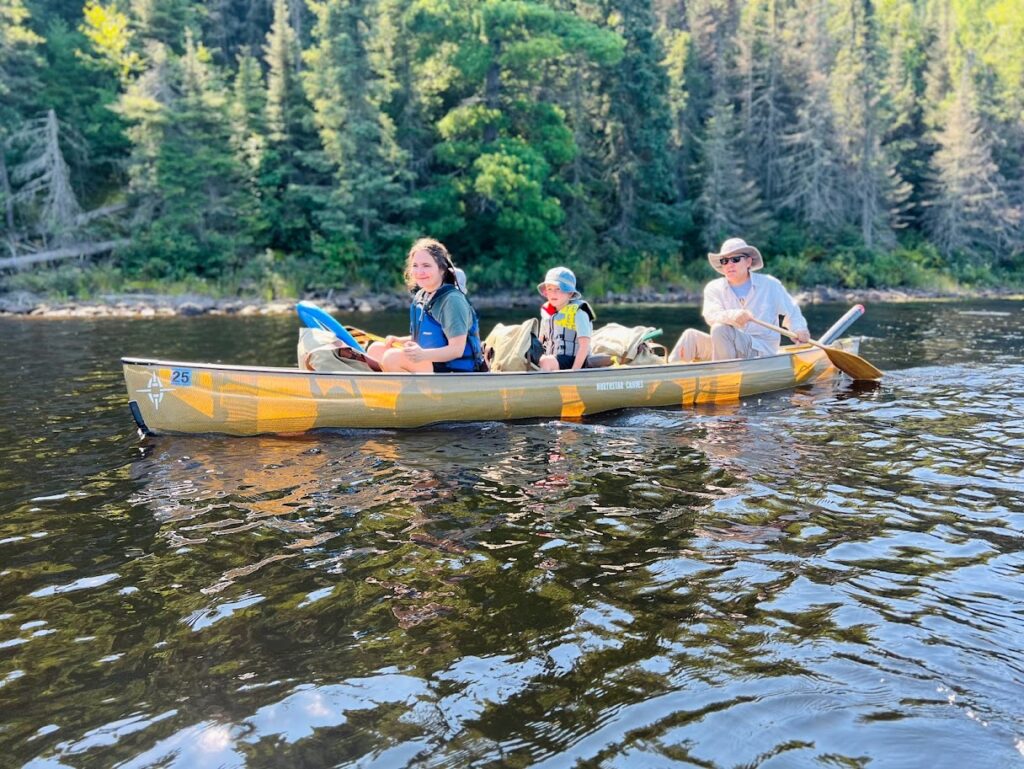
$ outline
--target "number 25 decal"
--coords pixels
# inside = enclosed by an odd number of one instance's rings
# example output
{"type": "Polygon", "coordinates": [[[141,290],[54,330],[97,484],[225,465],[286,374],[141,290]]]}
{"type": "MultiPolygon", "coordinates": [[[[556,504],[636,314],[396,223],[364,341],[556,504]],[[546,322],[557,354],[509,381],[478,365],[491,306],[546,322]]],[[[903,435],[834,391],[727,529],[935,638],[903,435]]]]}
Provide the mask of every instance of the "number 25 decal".
{"type": "Polygon", "coordinates": [[[170,382],[172,385],[183,386],[190,386],[192,383],[192,371],[189,369],[172,369],[171,372],[170,382]]]}

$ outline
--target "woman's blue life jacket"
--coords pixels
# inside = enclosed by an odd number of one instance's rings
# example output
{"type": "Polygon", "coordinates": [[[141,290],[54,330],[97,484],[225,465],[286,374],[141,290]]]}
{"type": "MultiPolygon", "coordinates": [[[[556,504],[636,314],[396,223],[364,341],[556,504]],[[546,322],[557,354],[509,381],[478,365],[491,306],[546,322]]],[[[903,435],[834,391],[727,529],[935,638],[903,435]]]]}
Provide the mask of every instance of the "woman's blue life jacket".
{"type": "MultiPolygon", "coordinates": [[[[421,290],[416,294],[410,308],[410,336],[423,349],[436,349],[446,347],[449,341],[440,323],[431,314],[432,309],[439,299],[453,291],[460,291],[455,285],[443,284],[428,300],[424,300],[425,292],[421,290]]],[[[471,311],[472,321],[463,353],[459,358],[443,363],[435,364],[435,370],[445,370],[455,372],[487,371],[479,331],[479,321],[476,311],[463,295],[471,311]]]]}

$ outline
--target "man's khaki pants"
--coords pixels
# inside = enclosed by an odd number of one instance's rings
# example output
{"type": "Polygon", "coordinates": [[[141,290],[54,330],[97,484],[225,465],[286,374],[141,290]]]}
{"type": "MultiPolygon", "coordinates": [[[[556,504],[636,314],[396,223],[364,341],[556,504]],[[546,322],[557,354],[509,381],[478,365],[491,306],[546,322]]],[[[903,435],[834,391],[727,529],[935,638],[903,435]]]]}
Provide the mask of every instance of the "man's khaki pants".
{"type": "Polygon", "coordinates": [[[685,330],[669,355],[669,362],[714,361],[741,358],[745,359],[757,357],[752,345],[752,337],[744,331],[733,326],[725,324],[716,324],[711,327],[710,334],[692,329],[685,330]]]}

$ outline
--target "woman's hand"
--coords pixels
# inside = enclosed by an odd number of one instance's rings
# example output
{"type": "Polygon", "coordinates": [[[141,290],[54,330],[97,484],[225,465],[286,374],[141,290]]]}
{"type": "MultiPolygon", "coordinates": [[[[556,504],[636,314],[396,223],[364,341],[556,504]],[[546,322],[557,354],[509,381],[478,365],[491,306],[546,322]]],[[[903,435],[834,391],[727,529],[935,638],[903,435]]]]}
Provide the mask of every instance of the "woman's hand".
{"type": "Polygon", "coordinates": [[[810,337],[808,330],[801,330],[794,332],[797,341],[801,343],[806,343],[809,341],[810,337]]]}
{"type": "Polygon", "coordinates": [[[404,353],[408,360],[418,363],[429,359],[427,350],[421,347],[417,343],[410,341],[405,341],[402,347],[404,353]]]}

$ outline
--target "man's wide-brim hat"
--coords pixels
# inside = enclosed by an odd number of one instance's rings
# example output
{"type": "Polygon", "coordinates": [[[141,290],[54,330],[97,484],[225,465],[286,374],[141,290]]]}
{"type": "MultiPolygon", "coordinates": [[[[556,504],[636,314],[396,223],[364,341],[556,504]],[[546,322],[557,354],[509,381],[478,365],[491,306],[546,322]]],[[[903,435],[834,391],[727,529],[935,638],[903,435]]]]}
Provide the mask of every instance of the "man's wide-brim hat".
{"type": "Polygon", "coordinates": [[[721,258],[730,256],[749,255],[751,260],[750,267],[751,271],[763,269],[763,258],[758,249],[747,244],[742,238],[730,238],[723,243],[719,253],[708,253],[708,260],[714,270],[720,273],[724,273],[724,267],[718,262],[721,258]]]}
{"type": "Polygon", "coordinates": [[[545,296],[545,286],[550,284],[557,285],[560,290],[570,294],[574,298],[582,296],[576,287],[576,276],[569,268],[560,266],[551,269],[546,273],[545,280],[537,285],[538,292],[545,296]]]}

